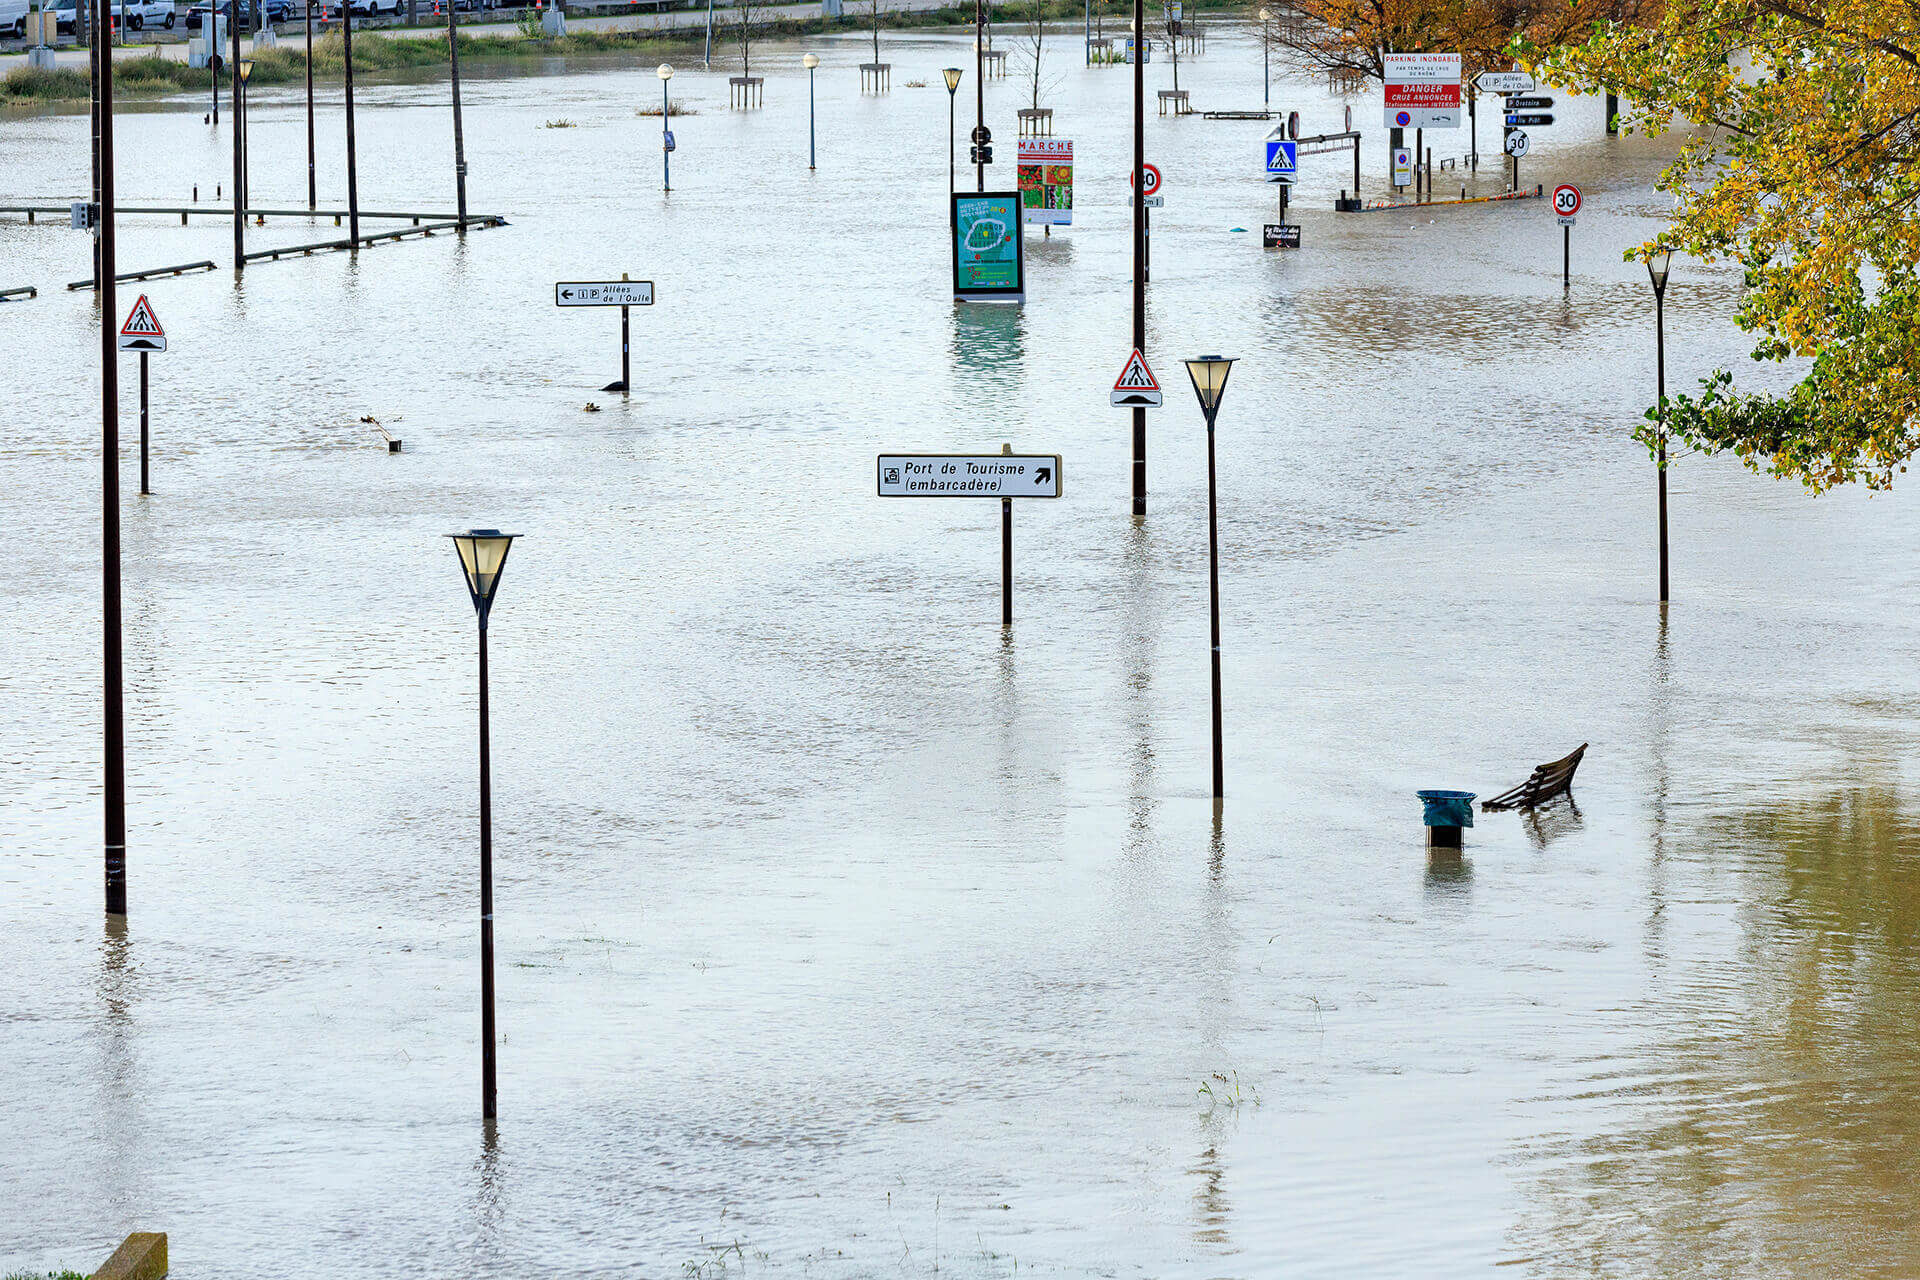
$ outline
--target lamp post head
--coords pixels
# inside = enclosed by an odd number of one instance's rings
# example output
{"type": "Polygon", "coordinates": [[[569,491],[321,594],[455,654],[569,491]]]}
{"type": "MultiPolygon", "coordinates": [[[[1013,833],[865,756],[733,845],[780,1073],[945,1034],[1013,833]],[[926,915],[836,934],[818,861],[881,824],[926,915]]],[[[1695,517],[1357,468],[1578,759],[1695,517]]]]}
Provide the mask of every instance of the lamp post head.
{"type": "Polygon", "coordinates": [[[1663,294],[1668,281],[1672,250],[1663,246],[1655,249],[1646,260],[1651,281],[1657,296],[1663,294]]]}
{"type": "Polygon", "coordinates": [[[243,59],[238,62],[238,68],[243,85],[249,81],[254,65],[252,60],[243,59]]]}
{"type": "Polygon", "coordinates": [[[942,72],[947,87],[951,96],[956,92],[963,74],[962,69],[958,67],[945,67],[942,72]]]}
{"type": "Polygon", "coordinates": [[[1190,359],[1185,362],[1198,399],[1211,429],[1221,401],[1234,359],[1215,355],[1206,355],[1190,359]]]}
{"type": "Polygon", "coordinates": [[[814,53],[807,53],[803,58],[803,66],[811,71],[819,65],[819,58],[814,53]]]}
{"type": "Polygon", "coordinates": [[[487,618],[512,541],[518,535],[504,534],[496,529],[473,529],[463,533],[447,535],[455,542],[464,575],[481,627],[485,627],[487,618]]]}
{"type": "Polygon", "coordinates": [[[1263,24],[1271,20],[1269,10],[1263,7],[1258,11],[1257,16],[1258,20],[1263,24]]]}
{"type": "Polygon", "coordinates": [[[670,80],[674,74],[674,69],[670,64],[662,63],[657,66],[656,71],[656,75],[663,81],[670,80]]]}

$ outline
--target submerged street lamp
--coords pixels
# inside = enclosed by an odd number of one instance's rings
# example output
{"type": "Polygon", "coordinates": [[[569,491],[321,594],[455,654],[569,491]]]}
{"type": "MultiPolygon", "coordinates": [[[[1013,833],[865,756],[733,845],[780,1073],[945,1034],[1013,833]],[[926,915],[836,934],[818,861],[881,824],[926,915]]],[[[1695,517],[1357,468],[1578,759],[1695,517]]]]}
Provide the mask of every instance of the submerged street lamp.
{"type": "Polygon", "coordinates": [[[1234,360],[1216,355],[1208,355],[1187,360],[1186,364],[1207,425],[1209,501],[1209,550],[1210,574],[1213,794],[1217,802],[1223,797],[1222,698],[1220,654],[1220,633],[1215,450],[1215,421],[1234,360]]]}
{"type": "Polygon", "coordinates": [[[1657,439],[1658,495],[1659,581],[1659,599],[1664,606],[1669,600],[1667,494],[1664,370],[1664,294],[1668,281],[1672,252],[1670,248],[1661,247],[1655,250],[1646,261],[1656,301],[1657,439]]]}
{"type": "Polygon", "coordinates": [[[248,111],[249,101],[247,89],[255,63],[249,59],[243,59],[237,63],[239,74],[240,98],[236,114],[238,125],[236,132],[241,166],[240,203],[243,210],[250,206],[249,194],[250,176],[250,157],[248,149],[248,111]]]}
{"type": "Polygon", "coordinates": [[[943,77],[949,92],[950,107],[949,130],[950,155],[949,176],[950,197],[955,191],[955,147],[954,136],[956,124],[955,119],[955,102],[957,90],[963,74],[962,68],[956,67],[947,67],[942,70],[943,77]]]}
{"type": "Polygon", "coordinates": [[[514,536],[491,529],[478,529],[448,536],[454,541],[478,620],[481,926],[482,1069],[483,1117],[488,1120],[496,1118],[496,1097],[491,840],[490,735],[489,727],[487,626],[490,610],[514,536]]]}
{"type": "Polygon", "coordinates": [[[670,191],[670,154],[673,148],[673,142],[670,127],[670,106],[667,82],[673,77],[674,70],[670,64],[662,63],[657,66],[656,74],[662,83],[663,97],[663,191],[670,191]]]}
{"type": "Polygon", "coordinates": [[[803,64],[809,73],[809,171],[816,169],[815,95],[814,91],[815,77],[815,70],[819,64],[819,57],[810,52],[803,56],[803,64]]]}
{"type": "Polygon", "coordinates": [[[1270,81],[1269,58],[1271,40],[1270,29],[1271,16],[1268,8],[1261,8],[1258,12],[1257,17],[1259,22],[1263,54],[1263,105],[1270,106],[1270,81]]]}

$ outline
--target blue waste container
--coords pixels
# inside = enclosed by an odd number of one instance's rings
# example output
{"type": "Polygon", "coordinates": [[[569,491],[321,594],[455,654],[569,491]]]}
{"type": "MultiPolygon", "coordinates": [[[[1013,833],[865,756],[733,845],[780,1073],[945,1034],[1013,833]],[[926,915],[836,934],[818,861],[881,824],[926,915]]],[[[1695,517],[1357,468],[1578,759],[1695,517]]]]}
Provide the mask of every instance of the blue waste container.
{"type": "Polygon", "coordinates": [[[1473,827],[1473,803],[1477,793],[1451,790],[1421,790],[1415,794],[1424,804],[1424,824],[1429,827],[1473,827]]]}

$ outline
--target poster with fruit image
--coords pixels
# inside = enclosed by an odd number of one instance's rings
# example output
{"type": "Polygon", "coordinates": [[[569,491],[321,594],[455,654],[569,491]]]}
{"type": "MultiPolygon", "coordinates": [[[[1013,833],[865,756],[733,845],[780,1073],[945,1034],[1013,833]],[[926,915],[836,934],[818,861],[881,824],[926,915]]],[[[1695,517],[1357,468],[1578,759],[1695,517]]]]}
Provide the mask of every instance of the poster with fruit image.
{"type": "Polygon", "coordinates": [[[1030,225],[1070,225],[1072,220],[1073,194],[1073,145],[1070,140],[1049,138],[1023,138],[1018,142],[1017,159],[1018,186],[1021,197],[1023,223],[1030,225]]]}

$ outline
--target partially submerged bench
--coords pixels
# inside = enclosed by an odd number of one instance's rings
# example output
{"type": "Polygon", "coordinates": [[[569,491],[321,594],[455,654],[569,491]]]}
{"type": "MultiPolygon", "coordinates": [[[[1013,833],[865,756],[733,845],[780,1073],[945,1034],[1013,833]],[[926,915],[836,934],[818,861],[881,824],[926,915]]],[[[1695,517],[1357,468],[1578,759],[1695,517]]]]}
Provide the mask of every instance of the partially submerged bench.
{"type": "Polygon", "coordinates": [[[1482,811],[1495,811],[1517,809],[1533,809],[1560,795],[1571,795],[1571,785],[1588,745],[1584,742],[1579,748],[1561,759],[1537,766],[1525,782],[1506,792],[1482,802],[1482,811]]]}

